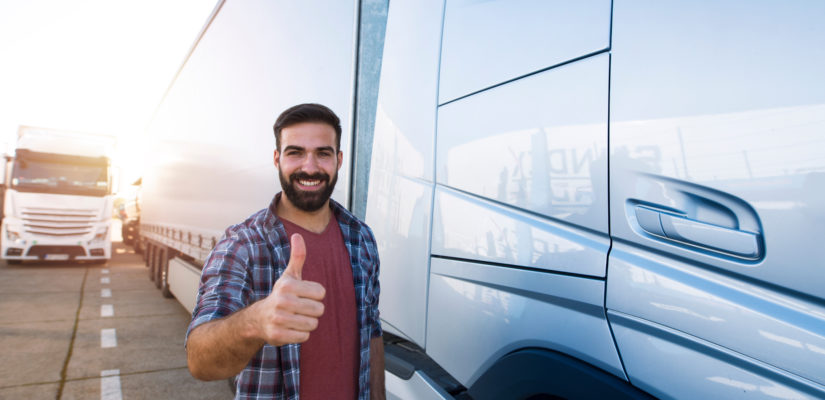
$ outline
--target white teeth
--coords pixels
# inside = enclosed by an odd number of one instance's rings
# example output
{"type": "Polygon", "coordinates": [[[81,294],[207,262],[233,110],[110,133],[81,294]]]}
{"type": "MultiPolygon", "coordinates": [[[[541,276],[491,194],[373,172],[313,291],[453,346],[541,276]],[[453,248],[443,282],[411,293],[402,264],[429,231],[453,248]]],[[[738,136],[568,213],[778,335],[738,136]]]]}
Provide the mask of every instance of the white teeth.
{"type": "Polygon", "coordinates": [[[319,182],[321,181],[312,181],[300,180],[298,181],[301,185],[306,186],[315,186],[321,183],[319,182]]]}

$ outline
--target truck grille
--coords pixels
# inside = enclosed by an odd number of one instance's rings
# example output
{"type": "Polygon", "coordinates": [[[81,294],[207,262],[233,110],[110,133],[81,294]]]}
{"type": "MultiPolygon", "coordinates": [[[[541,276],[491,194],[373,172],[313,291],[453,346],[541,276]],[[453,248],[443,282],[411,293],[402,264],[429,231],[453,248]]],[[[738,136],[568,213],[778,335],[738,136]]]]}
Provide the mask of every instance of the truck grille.
{"type": "Polygon", "coordinates": [[[36,256],[43,258],[49,254],[68,254],[70,257],[83,256],[87,255],[82,246],[58,246],[36,245],[31,247],[26,256],[36,256]]]}
{"type": "Polygon", "coordinates": [[[22,216],[25,232],[38,235],[64,237],[71,236],[83,236],[93,231],[93,224],[97,218],[97,210],[91,209],[62,209],[38,207],[27,207],[22,210],[22,216]]]}

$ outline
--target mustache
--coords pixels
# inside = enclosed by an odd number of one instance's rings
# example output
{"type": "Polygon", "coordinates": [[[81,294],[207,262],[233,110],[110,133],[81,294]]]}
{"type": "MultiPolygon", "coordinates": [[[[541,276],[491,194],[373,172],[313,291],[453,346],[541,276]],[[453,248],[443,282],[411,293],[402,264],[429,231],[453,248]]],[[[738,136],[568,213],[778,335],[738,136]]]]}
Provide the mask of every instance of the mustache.
{"type": "Polygon", "coordinates": [[[328,183],[330,179],[329,175],[323,172],[319,172],[311,174],[304,172],[299,171],[293,173],[289,175],[290,181],[303,180],[319,180],[324,181],[328,183]]]}

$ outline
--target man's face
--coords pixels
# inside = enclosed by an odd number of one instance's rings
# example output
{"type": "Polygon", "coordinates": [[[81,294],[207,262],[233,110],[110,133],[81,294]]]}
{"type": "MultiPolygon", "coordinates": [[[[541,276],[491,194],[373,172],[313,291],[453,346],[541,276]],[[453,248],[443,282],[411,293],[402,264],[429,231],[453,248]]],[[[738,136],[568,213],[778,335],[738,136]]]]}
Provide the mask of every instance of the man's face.
{"type": "Polygon", "coordinates": [[[304,211],[311,212],[319,209],[326,204],[331,195],[337,180],[337,172],[342,162],[342,153],[336,149],[336,136],[334,128],[324,123],[306,122],[284,128],[281,132],[281,149],[275,150],[275,164],[279,171],[279,178],[284,194],[290,203],[304,211]]]}

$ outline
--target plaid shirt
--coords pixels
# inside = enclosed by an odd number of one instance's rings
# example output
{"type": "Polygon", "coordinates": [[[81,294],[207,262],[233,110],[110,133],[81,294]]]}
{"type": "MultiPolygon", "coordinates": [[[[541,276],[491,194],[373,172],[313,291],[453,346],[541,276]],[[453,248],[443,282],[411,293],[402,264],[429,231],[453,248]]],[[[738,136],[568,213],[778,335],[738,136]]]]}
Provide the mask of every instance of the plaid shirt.
{"type": "MultiPolygon", "coordinates": [[[[269,207],[254,214],[242,223],[229,227],[208,257],[203,268],[197,303],[187,334],[203,323],[225,317],[269,295],[275,282],[284,271],[289,261],[290,249],[289,239],[281,222],[276,215],[276,205],[280,197],[280,193],[274,197],[269,207]]],[[[379,262],[375,240],[370,229],[335,201],[330,199],[333,214],[339,224],[352,265],[360,343],[360,364],[358,376],[359,399],[368,399],[370,388],[370,339],[382,335],[378,307],[380,289],[378,280],[379,262]]],[[[236,399],[299,399],[299,364],[300,344],[290,344],[278,347],[266,344],[250,361],[243,371],[236,377],[236,399]]]]}

